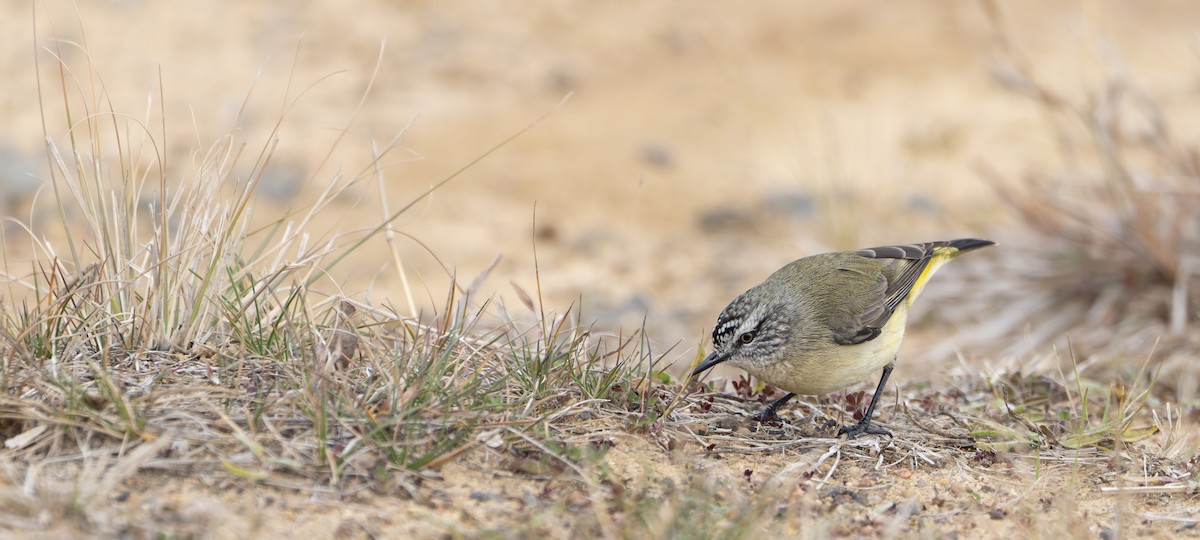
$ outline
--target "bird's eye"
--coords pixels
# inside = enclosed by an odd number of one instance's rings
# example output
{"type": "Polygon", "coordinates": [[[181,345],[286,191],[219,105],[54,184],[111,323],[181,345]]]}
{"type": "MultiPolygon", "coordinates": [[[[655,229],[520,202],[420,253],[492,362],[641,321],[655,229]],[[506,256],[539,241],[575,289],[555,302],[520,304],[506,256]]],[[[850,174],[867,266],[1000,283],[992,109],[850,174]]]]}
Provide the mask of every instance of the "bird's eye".
{"type": "Polygon", "coordinates": [[[749,344],[755,339],[756,335],[756,331],[751,330],[743,334],[739,337],[740,342],[744,344],[749,344]]]}

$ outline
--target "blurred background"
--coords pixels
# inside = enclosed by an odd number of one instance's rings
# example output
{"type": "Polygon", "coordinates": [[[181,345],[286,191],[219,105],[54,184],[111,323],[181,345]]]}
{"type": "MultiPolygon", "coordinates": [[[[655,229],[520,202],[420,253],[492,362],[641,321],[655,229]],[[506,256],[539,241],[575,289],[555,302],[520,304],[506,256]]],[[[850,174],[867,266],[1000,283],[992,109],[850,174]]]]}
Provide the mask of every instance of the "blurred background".
{"type": "MultiPolygon", "coordinates": [[[[1001,246],[955,262],[927,290],[916,323],[946,312],[940,324],[917,326],[900,369],[922,369],[962,347],[1029,345],[1028,352],[1077,328],[1111,328],[1128,317],[1101,297],[1109,284],[1126,288],[1144,273],[1168,296],[1140,313],[1168,328],[1174,310],[1183,309],[1183,329],[1196,318],[1194,294],[1180,306],[1176,290],[1196,291],[1178,257],[1161,269],[1135,249],[1117,277],[1068,298],[1051,295],[1106,260],[1103,232],[1074,239],[1021,213],[1054,192],[1089,206],[1077,190],[1115,167],[1096,150],[1094,124],[1141,142],[1170,120],[1170,150],[1194,150],[1200,85],[1196,28],[1200,5],[1189,1],[813,2],[774,1],[735,6],[720,1],[607,3],[567,0],[533,3],[354,0],[339,2],[156,2],[129,0],[30,3],[0,2],[0,64],[5,90],[0,96],[0,201],[8,216],[37,228],[49,202],[43,114],[53,140],[66,139],[61,102],[39,105],[37,57],[45,96],[61,94],[55,55],[103,80],[105,106],[143,121],[157,135],[164,125],[168,175],[177,186],[224,136],[244,145],[243,178],[263,148],[278,143],[259,190],[254,219],[272,221],[294,201],[315,198],[332,179],[365,175],[325,212],[314,237],[370,228],[405,203],[530,123],[551,114],[397,219],[398,249],[418,309],[426,314],[443,304],[451,272],[465,283],[487,273],[480,292],[502,298],[511,313],[524,311],[515,287],[536,295],[535,242],[542,294],[549,309],[582,304],[582,320],[605,330],[645,326],[661,348],[678,345],[671,358],[688,362],[726,302],[790,260],[823,251],[971,236],[995,239],[1001,246]],[[1056,326],[1036,322],[1072,301],[1080,302],[1056,326]],[[371,169],[372,153],[395,141],[377,179],[371,169]],[[1051,257],[1077,249],[1076,266],[1060,267],[1051,257]],[[964,341],[947,343],[949,334],[974,329],[964,341]]],[[[395,262],[379,236],[321,286],[408,312],[395,262]]],[[[30,233],[10,220],[3,229],[9,275],[29,274],[30,233]]],[[[1150,239],[1191,233],[1173,249],[1194,255],[1194,215],[1179,210],[1174,234],[1151,227],[1150,239]]],[[[1128,167],[1152,175],[1186,169],[1186,152],[1128,167]]],[[[1195,202],[1195,177],[1166,195],[1195,202]]],[[[1092,207],[1098,224],[1110,221],[1109,207],[1092,207]]],[[[1131,348],[1148,351],[1152,332],[1131,348]]],[[[1039,212],[1069,212],[1053,204],[1039,212]]]]}

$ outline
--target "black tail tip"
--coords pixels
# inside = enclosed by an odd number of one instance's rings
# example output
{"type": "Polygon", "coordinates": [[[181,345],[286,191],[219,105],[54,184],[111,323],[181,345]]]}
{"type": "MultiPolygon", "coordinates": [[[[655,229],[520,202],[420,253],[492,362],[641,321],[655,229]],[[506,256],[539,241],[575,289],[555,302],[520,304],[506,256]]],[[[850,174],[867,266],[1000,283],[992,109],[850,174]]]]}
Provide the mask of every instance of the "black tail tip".
{"type": "Polygon", "coordinates": [[[997,244],[994,242],[989,240],[977,239],[959,239],[950,241],[949,245],[957,249],[961,252],[965,252],[985,247],[991,246],[997,244]]]}

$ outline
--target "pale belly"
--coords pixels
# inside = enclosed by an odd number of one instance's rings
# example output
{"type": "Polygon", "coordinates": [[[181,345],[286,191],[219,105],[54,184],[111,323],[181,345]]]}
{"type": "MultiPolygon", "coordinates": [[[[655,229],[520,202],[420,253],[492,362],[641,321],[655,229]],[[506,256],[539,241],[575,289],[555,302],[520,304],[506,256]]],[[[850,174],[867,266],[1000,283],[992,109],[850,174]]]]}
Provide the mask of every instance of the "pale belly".
{"type": "Polygon", "coordinates": [[[870,378],[879,376],[883,368],[894,360],[902,342],[907,309],[901,308],[895,312],[876,339],[855,345],[833,345],[824,351],[813,351],[766,366],[746,367],[747,371],[768,383],[789,392],[805,395],[820,395],[836,391],[870,378]]]}

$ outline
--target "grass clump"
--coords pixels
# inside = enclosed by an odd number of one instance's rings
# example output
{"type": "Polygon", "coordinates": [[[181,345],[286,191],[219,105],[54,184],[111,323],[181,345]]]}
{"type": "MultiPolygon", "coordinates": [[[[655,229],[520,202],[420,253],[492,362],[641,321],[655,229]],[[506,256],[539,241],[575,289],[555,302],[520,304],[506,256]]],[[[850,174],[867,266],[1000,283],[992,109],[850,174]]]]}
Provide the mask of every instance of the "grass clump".
{"type": "MultiPolygon", "coordinates": [[[[453,284],[443,307],[424,317],[354,300],[329,279],[347,256],[373,239],[386,242],[399,266],[393,222],[417,202],[463,171],[453,173],[394,212],[383,204],[380,224],[367,230],[323,235],[313,233],[319,215],[335,210],[337,200],[363,182],[384,176],[380,162],[396,146],[374,147],[359,175],[333,177],[313,198],[298,198],[278,217],[254,216],[260,183],[269,170],[285,116],[300,100],[290,100],[251,162],[246,165],[248,142],[238,139],[241,112],[224,137],[186,160],[173,160],[164,122],[149,113],[140,121],[113,110],[93,65],[70,65],[60,40],[49,53],[56,63],[42,72],[58,74],[56,91],[42,91],[43,111],[60,106],[63,125],[54,125],[44,112],[51,195],[48,209],[57,219],[22,225],[33,249],[30,274],[9,276],[8,295],[0,321],[0,431],[7,458],[35,461],[106,447],[119,454],[155,441],[170,441],[152,458],[160,469],[216,464],[236,477],[270,482],[279,474],[300,475],[339,486],[351,477],[367,482],[441,466],[479,445],[508,448],[517,441],[570,460],[579,457],[552,443],[555,421],[578,407],[619,396],[646,353],[632,348],[642,340],[595,336],[569,317],[544,313],[528,328],[506,316],[498,328],[482,327],[489,304],[472,311],[472,293],[453,284]]],[[[476,162],[508,141],[478,155],[476,162]]]]}
{"type": "MultiPolygon", "coordinates": [[[[1023,336],[1001,353],[1021,356],[1068,334],[1072,349],[1085,364],[1098,356],[1128,377],[1148,349],[1156,349],[1164,371],[1160,382],[1173,386],[1193,378],[1194,370],[1186,367],[1200,357],[1200,209],[1200,162],[1191,144],[1178,134],[1169,114],[1149,92],[1141,88],[1111,49],[1099,51],[1106,64],[1106,80],[1074,96],[1049,84],[1007,34],[997,6],[985,2],[997,28],[998,52],[993,72],[1000,85],[1029,100],[1051,125],[1051,134],[1060,151],[1060,169],[1041,167],[1024,172],[1020,178],[1006,178],[984,163],[979,168],[1016,220],[1008,238],[1002,238],[1007,254],[988,267],[989,280],[979,279],[964,298],[964,309],[991,311],[987,320],[967,329],[967,340],[995,342],[1005,336],[1023,336]]],[[[1173,388],[1178,399],[1190,403],[1197,396],[1195,384],[1185,383],[1173,388]]]]}

